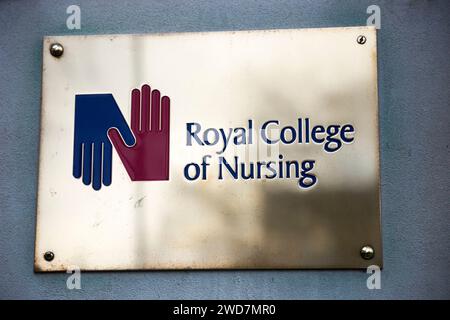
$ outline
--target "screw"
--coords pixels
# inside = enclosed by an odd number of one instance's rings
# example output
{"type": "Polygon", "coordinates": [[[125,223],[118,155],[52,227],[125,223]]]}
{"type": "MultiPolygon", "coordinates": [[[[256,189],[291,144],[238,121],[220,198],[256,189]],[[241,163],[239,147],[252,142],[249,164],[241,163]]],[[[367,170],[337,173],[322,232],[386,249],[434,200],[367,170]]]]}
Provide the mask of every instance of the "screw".
{"type": "Polygon", "coordinates": [[[48,251],[44,253],[44,259],[49,262],[53,260],[54,258],[54,253],[50,251],[48,251]]]}
{"type": "Polygon", "coordinates": [[[370,245],[366,245],[362,247],[360,251],[360,254],[363,259],[368,260],[372,259],[374,256],[374,251],[373,247],[369,246],[370,245]]]}
{"type": "Polygon", "coordinates": [[[52,43],[50,47],[50,51],[51,55],[58,58],[62,56],[64,51],[64,50],[63,46],[59,43],[52,43]]]}
{"type": "Polygon", "coordinates": [[[357,43],[361,45],[365,44],[367,39],[365,36],[361,35],[357,37],[357,43]]]}

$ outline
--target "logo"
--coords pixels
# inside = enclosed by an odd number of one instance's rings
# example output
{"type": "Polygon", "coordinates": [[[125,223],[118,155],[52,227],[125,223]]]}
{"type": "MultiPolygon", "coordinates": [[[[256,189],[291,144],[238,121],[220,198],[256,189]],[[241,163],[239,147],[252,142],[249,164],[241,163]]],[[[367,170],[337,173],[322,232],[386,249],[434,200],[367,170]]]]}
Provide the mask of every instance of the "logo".
{"type": "Polygon", "coordinates": [[[75,115],[73,161],[73,176],[78,179],[82,177],[82,182],[86,185],[92,185],[94,190],[100,190],[102,185],[109,186],[112,182],[112,145],[115,149],[132,181],[154,181],[169,180],[169,143],[170,121],[170,101],[169,97],[161,95],[159,90],[151,90],[150,85],[143,85],[141,89],[133,89],[131,93],[131,128],[129,127],[112,94],[77,94],[75,98],[75,115]]]}

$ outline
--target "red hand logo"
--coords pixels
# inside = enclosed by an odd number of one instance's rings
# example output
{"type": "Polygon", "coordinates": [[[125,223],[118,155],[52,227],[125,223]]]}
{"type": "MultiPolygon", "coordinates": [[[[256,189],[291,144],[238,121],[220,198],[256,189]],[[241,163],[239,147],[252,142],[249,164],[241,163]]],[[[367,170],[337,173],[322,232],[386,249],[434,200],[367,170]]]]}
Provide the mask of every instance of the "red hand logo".
{"type": "Polygon", "coordinates": [[[136,143],[132,146],[126,145],[116,128],[112,128],[108,131],[108,135],[129,175],[132,181],[169,180],[169,145],[170,117],[170,99],[166,96],[160,97],[160,93],[157,89],[152,91],[149,85],[143,85],[141,89],[134,89],[131,94],[131,129],[136,139],[136,143]]]}

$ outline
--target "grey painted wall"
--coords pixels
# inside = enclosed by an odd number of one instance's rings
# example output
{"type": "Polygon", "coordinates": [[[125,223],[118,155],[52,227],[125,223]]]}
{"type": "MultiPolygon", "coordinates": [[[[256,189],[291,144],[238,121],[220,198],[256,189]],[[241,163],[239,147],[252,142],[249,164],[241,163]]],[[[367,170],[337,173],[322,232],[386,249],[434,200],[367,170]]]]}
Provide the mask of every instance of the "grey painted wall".
{"type": "Polygon", "coordinates": [[[380,0],[362,1],[225,0],[195,1],[71,1],[0,1],[0,298],[263,298],[360,298],[364,299],[393,298],[450,298],[449,175],[449,155],[450,119],[449,105],[450,61],[449,57],[450,1],[384,1],[380,0]],[[142,33],[161,32],[297,28],[364,25],[367,17],[366,8],[371,4],[380,5],[382,18],[379,34],[379,79],[382,169],[382,215],[385,267],[382,273],[382,290],[367,290],[365,271],[241,271],[131,272],[87,273],[82,275],[82,290],[66,290],[66,274],[33,274],[33,267],[41,74],[41,40],[44,35],[68,34],[142,33]],[[82,29],[78,31],[67,30],[65,9],[71,4],[80,4],[82,12],[82,29]]]}

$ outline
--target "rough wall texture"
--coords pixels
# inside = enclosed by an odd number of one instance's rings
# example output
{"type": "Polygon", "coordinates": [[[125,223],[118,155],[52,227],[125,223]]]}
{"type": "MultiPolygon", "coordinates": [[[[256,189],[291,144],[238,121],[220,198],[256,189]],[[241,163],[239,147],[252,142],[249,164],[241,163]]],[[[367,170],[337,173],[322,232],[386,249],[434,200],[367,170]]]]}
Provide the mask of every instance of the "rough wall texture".
{"type": "Polygon", "coordinates": [[[277,0],[119,1],[76,1],[81,6],[82,30],[67,31],[65,10],[73,1],[0,1],[0,298],[194,298],[259,298],[263,299],[330,298],[376,299],[381,298],[450,298],[449,268],[450,264],[450,209],[449,139],[450,135],[449,76],[450,64],[449,53],[450,5],[449,1],[381,1],[311,1],[277,0]],[[382,273],[382,290],[366,289],[367,274],[362,271],[219,271],[87,273],[82,275],[82,290],[66,290],[66,274],[33,274],[33,267],[41,73],[41,48],[43,35],[77,34],[137,33],[320,27],[364,25],[367,17],[366,8],[373,3],[381,7],[381,27],[378,44],[382,173],[382,216],[385,268],[382,273]]]}

